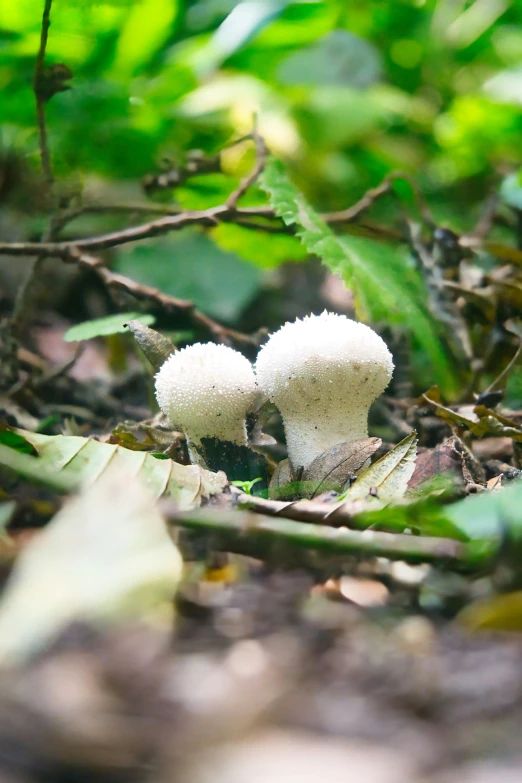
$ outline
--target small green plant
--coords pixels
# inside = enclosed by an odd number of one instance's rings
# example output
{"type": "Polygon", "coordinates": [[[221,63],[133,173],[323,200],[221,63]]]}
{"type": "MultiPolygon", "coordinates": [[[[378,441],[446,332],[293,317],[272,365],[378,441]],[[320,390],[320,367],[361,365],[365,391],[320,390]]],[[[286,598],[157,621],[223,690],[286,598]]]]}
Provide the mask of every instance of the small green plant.
{"type": "Polygon", "coordinates": [[[230,482],[232,485],[242,490],[245,494],[250,495],[252,494],[252,489],[255,484],[263,480],[262,477],[258,477],[250,481],[234,480],[230,482]]]}

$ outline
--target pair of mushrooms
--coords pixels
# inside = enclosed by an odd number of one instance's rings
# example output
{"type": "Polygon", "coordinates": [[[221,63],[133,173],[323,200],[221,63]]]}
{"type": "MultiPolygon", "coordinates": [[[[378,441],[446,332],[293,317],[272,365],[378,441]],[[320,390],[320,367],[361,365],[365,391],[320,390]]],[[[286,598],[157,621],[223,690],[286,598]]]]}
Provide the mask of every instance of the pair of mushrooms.
{"type": "Polygon", "coordinates": [[[156,394],[159,406],[171,422],[183,430],[191,447],[201,445],[201,438],[215,438],[242,446],[247,446],[246,415],[253,411],[256,402],[270,400],[278,407],[283,419],[290,463],[294,471],[301,467],[305,469],[321,454],[338,444],[368,438],[368,412],[371,404],[387,387],[393,372],[392,356],[383,340],[369,327],[340,315],[325,312],[318,316],[312,315],[285,325],[271,336],[259,352],[255,367],[240,353],[226,346],[213,344],[194,344],[171,355],[156,375],[156,394]]]}

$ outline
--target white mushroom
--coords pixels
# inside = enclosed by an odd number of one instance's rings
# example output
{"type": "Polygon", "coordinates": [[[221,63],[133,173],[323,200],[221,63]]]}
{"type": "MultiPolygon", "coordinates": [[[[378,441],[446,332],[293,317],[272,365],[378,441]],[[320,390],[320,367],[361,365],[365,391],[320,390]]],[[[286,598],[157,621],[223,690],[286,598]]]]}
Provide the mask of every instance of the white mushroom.
{"type": "Polygon", "coordinates": [[[246,419],[247,412],[252,409],[256,392],[255,376],[251,363],[240,353],[224,345],[196,343],[172,354],[161,367],[155,378],[156,397],[160,408],[172,423],[182,429],[189,441],[197,446],[201,444],[201,438],[214,438],[240,445],[247,444],[246,419]]]}
{"type": "Polygon", "coordinates": [[[383,340],[370,327],[341,315],[325,312],[318,316],[312,315],[285,325],[271,336],[258,355],[256,366],[257,379],[261,392],[279,408],[283,419],[290,461],[294,470],[301,466],[307,468],[314,459],[335,445],[368,437],[368,412],[371,404],[386,388],[391,378],[394,366],[391,354],[383,340]]]}

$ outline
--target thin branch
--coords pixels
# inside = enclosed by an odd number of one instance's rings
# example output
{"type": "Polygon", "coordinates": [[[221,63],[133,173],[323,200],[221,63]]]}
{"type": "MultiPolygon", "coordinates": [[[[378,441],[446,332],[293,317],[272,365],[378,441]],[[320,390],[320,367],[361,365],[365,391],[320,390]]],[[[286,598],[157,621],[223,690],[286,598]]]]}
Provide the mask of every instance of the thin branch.
{"type": "Polygon", "coordinates": [[[392,188],[392,179],[388,176],[377,186],[367,191],[361,199],[349,208],[340,211],[328,213],[322,217],[329,223],[337,223],[350,222],[354,220],[361,214],[372,206],[377,199],[391,192],[392,188]]]}
{"type": "MultiPolygon", "coordinates": [[[[45,0],[41,25],[40,45],[36,60],[33,81],[33,88],[35,96],[38,133],[41,165],[50,198],[53,194],[54,178],[48,141],[45,114],[45,107],[46,97],[43,90],[43,86],[45,70],[45,55],[50,24],[50,16],[52,4],[52,0],[45,0]]],[[[42,248],[28,269],[17,291],[13,308],[12,327],[15,334],[19,331],[22,324],[34,281],[38,276],[45,261],[46,256],[42,248]]],[[[52,216],[42,238],[42,244],[54,238],[54,222],[52,216]]]]}
{"type": "Polygon", "coordinates": [[[48,142],[45,115],[45,98],[42,92],[42,85],[44,77],[44,68],[45,54],[50,24],[50,16],[52,0],[45,0],[42,18],[41,28],[40,45],[36,61],[34,75],[33,86],[36,102],[36,111],[38,128],[40,152],[42,168],[49,190],[52,188],[54,181],[52,166],[48,142]]]}
{"type": "Polygon", "coordinates": [[[203,330],[219,342],[258,346],[258,340],[253,336],[247,335],[223,325],[197,309],[193,302],[168,295],[155,288],[141,284],[123,275],[112,271],[103,265],[100,259],[80,252],[74,248],[67,248],[58,256],[65,262],[74,263],[83,268],[93,271],[109,289],[115,289],[122,290],[140,300],[150,301],[162,308],[167,312],[183,314],[188,321],[195,327],[203,330]]]}
{"type": "Polygon", "coordinates": [[[501,387],[502,383],[506,379],[513,368],[518,362],[522,353],[522,341],[521,341],[514,355],[507,365],[493,382],[484,390],[483,394],[491,392],[501,387]]]}
{"type": "Polygon", "coordinates": [[[349,556],[382,557],[414,563],[435,563],[448,565],[461,569],[472,569],[484,562],[485,552],[477,552],[473,547],[451,539],[427,537],[369,531],[357,531],[333,528],[260,515],[247,512],[223,512],[212,509],[183,514],[169,502],[162,504],[164,513],[171,524],[209,535],[212,549],[243,554],[266,560],[289,560],[294,564],[316,567],[318,557],[344,557],[349,556]]]}
{"type": "Polygon", "coordinates": [[[267,148],[263,139],[259,132],[254,128],[251,136],[255,144],[256,152],[256,163],[250,174],[243,179],[237,189],[231,193],[226,202],[226,206],[230,209],[234,209],[241,198],[250,188],[254,184],[261,174],[266,164],[268,152],[267,148]]]}
{"type": "Polygon", "coordinates": [[[239,508],[245,509],[272,517],[285,518],[308,523],[312,523],[337,527],[343,525],[356,526],[356,518],[352,512],[350,503],[328,503],[312,500],[282,501],[272,500],[242,493],[237,496],[237,504],[239,508]]]}
{"type": "Polygon", "coordinates": [[[494,223],[496,211],[500,200],[498,192],[495,191],[487,198],[479,219],[474,229],[471,234],[472,237],[479,240],[484,240],[491,231],[494,223]]]}
{"type": "MultiPolygon", "coordinates": [[[[242,216],[276,217],[275,212],[257,208],[230,210],[225,204],[204,210],[185,212],[166,216],[150,222],[118,231],[91,237],[76,239],[53,243],[19,242],[0,242],[0,254],[17,256],[26,255],[38,255],[44,253],[49,256],[61,257],[63,253],[70,249],[85,250],[89,251],[106,249],[145,239],[167,234],[171,231],[175,231],[194,225],[213,227],[222,222],[233,222],[242,225],[242,216]]],[[[255,228],[251,221],[245,221],[244,228],[255,228]]],[[[266,227],[256,225],[261,231],[266,227]]],[[[394,239],[401,238],[393,234],[394,239]]],[[[271,232],[272,228],[265,228],[271,232]]]]}

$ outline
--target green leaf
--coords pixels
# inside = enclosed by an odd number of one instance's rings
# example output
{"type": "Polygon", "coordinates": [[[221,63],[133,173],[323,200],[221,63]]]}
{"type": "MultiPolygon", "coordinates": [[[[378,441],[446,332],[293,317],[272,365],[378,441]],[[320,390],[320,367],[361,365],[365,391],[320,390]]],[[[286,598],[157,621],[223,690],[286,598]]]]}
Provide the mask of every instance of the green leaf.
{"type": "Polygon", "coordinates": [[[0,427],[0,443],[20,453],[35,455],[37,452],[33,445],[20,434],[5,426],[0,427]]]}
{"type": "Polygon", "coordinates": [[[150,325],[154,323],[156,319],[153,315],[134,312],[122,313],[101,318],[89,320],[76,325],[67,330],[63,338],[67,342],[83,341],[103,336],[126,332],[126,324],[130,321],[139,321],[146,325],[150,325]]]}
{"type": "Polygon", "coordinates": [[[500,188],[500,194],[504,203],[518,210],[522,210],[522,170],[518,172],[514,172],[505,177],[500,188]]]}
{"type": "Polygon", "coordinates": [[[449,519],[466,535],[472,539],[499,538],[504,532],[509,531],[520,538],[522,534],[522,480],[515,480],[510,486],[501,489],[488,492],[483,492],[478,495],[471,496],[446,508],[446,513],[449,519]]]}
{"type": "Polygon", "coordinates": [[[152,498],[141,479],[130,481],[125,469],[113,470],[66,504],[40,534],[30,542],[19,557],[0,604],[0,661],[4,664],[18,663],[45,646],[71,621],[82,621],[101,625],[122,621],[160,623],[166,635],[172,623],[172,598],[182,573],[182,559],[152,498]]]}
{"type": "Polygon", "coordinates": [[[278,235],[247,229],[237,225],[223,223],[211,230],[211,235],[216,244],[225,251],[232,252],[249,262],[253,263],[262,268],[269,268],[276,267],[283,263],[293,261],[303,261],[307,255],[306,247],[294,236],[284,234],[278,235]]]}
{"type": "Polygon", "coordinates": [[[118,468],[125,471],[129,481],[142,480],[153,498],[164,496],[173,497],[185,508],[192,508],[199,505],[202,497],[220,493],[226,483],[225,474],[214,474],[195,466],[184,466],[172,461],[157,460],[151,454],[130,450],[120,446],[77,436],[48,436],[20,430],[15,430],[37,449],[39,456],[33,457],[0,445],[0,465],[10,468],[21,476],[63,492],[70,492],[82,485],[95,483],[107,470],[118,468]]]}
{"type": "Polygon", "coordinates": [[[119,75],[127,75],[135,72],[147,65],[171,34],[172,27],[178,13],[179,4],[177,0],[139,0],[132,3],[123,27],[119,32],[113,73],[119,75]]]}
{"type": "Polygon", "coordinates": [[[259,182],[269,195],[272,207],[287,225],[297,226],[297,234],[309,252],[319,257],[332,273],[340,275],[354,292],[359,316],[368,319],[399,323],[412,332],[417,342],[424,348],[433,366],[434,379],[447,390],[453,388],[454,381],[451,363],[437,335],[440,327],[430,315],[425,304],[427,297],[422,281],[417,272],[395,248],[385,247],[376,242],[363,238],[351,236],[337,236],[289,180],[281,163],[273,158],[268,163],[259,182]]]}
{"type": "Polygon", "coordinates": [[[508,377],[506,385],[506,392],[504,401],[505,405],[515,410],[518,408],[522,407],[522,366],[513,368],[508,377]]]}
{"type": "Polygon", "coordinates": [[[439,496],[430,496],[426,498],[411,500],[407,499],[396,503],[392,503],[382,508],[370,509],[362,512],[356,516],[354,526],[360,529],[377,529],[398,532],[410,530],[421,535],[437,537],[445,537],[467,542],[470,538],[451,520],[451,513],[446,513],[451,506],[442,506],[439,496]]]}
{"type": "Polygon", "coordinates": [[[16,501],[6,501],[4,502],[0,502],[0,538],[6,535],[6,528],[10,523],[16,509],[17,504],[16,501]]]}
{"type": "Polygon", "coordinates": [[[206,313],[221,320],[233,321],[251,301],[259,287],[263,274],[261,270],[252,264],[246,263],[235,254],[223,252],[204,234],[196,232],[183,232],[183,235],[167,238],[149,245],[141,245],[128,252],[120,252],[117,265],[118,270],[138,281],[158,288],[168,294],[192,301],[206,313]]]}
{"type": "Polygon", "coordinates": [[[378,50],[369,42],[345,30],[333,30],[318,42],[290,55],[282,61],[277,74],[283,83],[291,84],[340,85],[361,88],[367,87],[379,79],[381,72],[381,64],[378,50]]]}
{"type": "Polygon", "coordinates": [[[343,499],[354,500],[367,497],[371,489],[376,489],[378,500],[386,502],[399,499],[403,497],[408,487],[408,483],[414,471],[417,452],[417,434],[414,432],[405,438],[392,449],[360,474],[352,486],[343,494],[343,499]]]}

